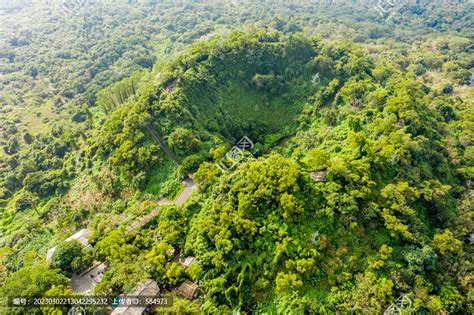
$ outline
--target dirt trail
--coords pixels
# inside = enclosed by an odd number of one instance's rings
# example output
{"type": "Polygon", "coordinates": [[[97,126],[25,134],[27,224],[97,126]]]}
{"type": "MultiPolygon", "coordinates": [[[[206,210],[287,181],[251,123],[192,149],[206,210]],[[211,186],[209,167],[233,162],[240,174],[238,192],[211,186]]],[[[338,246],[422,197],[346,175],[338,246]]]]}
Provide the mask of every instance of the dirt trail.
{"type": "Polygon", "coordinates": [[[178,197],[176,199],[174,203],[177,205],[181,205],[185,203],[189,197],[196,186],[192,179],[191,178],[187,178],[182,182],[185,186],[185,187],[178,197]]]}
{"type": "Polygon", "coordinates": [[[157,202],[157,206],[147,215],[141,218],[130,226],[125,233],[125,236],[145,225],[153,219],[158,213],[159,207],[165,205],[177,205],[179,206],[185,203],[188,199],[193,191],[196,187],[196,186],[192,179],[189,177],[181,182],[186,186],[177,197],[174,202],[166,198],[162,198],[157,202]]]}

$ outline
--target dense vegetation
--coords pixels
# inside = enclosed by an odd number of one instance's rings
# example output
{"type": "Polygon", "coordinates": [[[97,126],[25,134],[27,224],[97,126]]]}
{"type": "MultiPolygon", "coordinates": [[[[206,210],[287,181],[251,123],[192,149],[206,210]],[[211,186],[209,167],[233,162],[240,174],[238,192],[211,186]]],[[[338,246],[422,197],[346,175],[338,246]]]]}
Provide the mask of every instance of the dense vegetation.
{"type": "MultiPolygon", "coordinates": [[[[411,311],[437,313],[472,313],[472,190],[473,143],[472,34],[468,23],[474,8],[468,4],[407,4],[395,6],[396,12],[389,21],[359,5],[272,5],[272,1],[241,6],[193,3],[179,7],[162,3],[90,4],[79,6],[62,27],[46,33],[42,23],[59,23],[59,8],[15,1],[1,9],[8,19],[15,19],[39,7],[45,10],[30,33],[9,27],[2,40],[9,63],[2,70],[2,152],[0,156],[1,296],[72,296],[66,280],[98,260],[111,264],[94,293],[108,295],[131,291],[144,278],[153,278],[164,291],[171,291],[186,278],[199,283],[203,299],[191,301],[178,298],[169,311],[284,313],[363,312],[380,313],[404,293],[412,299],[411,311]],[[156,217],[141,229],[126,232],[131,223],[153,210],[161,197],[174,198],[182,188],[181,180],[190,172],[199,188],[183,206],[161,206],[156,217]],[[224,172],[216,165],[244,134],[255,142],[253,154],[231,172],[224,172]],[[92,229],[93,250],[84,250],[78,242],[63,241],[80,228],[92,229]],[[169,254],[172,247],[182,255],[196,256],[196,263],[185,269],[169,254]],[[314,182],[308,172],[328,172],[326,181],[314,182]],[[47,249],[58,245],[48,267],[44,260],[47,249]]],[[[49,314],[55,309],[44,308],[36,310],[49,314]]]]}

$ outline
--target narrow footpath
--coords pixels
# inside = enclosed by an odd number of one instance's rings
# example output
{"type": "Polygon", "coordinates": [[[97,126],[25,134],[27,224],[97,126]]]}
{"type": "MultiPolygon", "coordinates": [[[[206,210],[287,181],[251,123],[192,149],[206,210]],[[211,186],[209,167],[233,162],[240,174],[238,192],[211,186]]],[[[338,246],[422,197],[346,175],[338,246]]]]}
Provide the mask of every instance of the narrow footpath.
{"type": "Polygon", "coordinates": [[[179,206],[185,203],[189,198],[192,193],[196,188],[195,184],[191,177],[187,177],[187,178],[181,182],[186,186],[177,197],[174,202],[169,200],[168,198],[163,198],[158,201],[156,207],[147,215],[141,218],[135,222],[126,230],[125,235],[127,235],[145,225],[153,219],[158,213],[159,207],[165,205],[177,205],[179,206]]]}

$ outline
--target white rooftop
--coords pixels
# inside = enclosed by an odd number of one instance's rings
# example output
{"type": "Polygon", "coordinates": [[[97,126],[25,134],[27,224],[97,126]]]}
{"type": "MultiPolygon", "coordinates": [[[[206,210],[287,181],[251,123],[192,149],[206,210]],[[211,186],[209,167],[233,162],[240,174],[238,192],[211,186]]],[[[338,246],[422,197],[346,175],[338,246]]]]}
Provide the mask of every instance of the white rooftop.
{"type": "Polygon", "coordinates": [[[185,268],[189,267],[194,261],[195,259],[195,257],[191,256],[189,256],[184,259],[185,260],[180,259],[180,261],[181,265],[185,268]]]}
{"type": "Polygon", "coordinates": [[[87,237],[90,233],[90,231],[86,229],[82,229],[65,240],[67,241],[76,240],[80,242],[83,246],[87,246],[89,243],[89,241],[87,237]]]}
{"type": "Polygon", "coordinates": [[[50,248],[47,253],[46,256],[46,260],[47,262],[51,262],[53,254],[54,254],[56,247],[55,245],[54,247],[50,248]]]}
{"type": "MultiPolygon", "coordinates": [[[[154,297],[159,295],[160,290],[156,282],[150,279],[148,279],[138,285],[133,292],[127,296],[135,296],[133,297],[141,296],[154,297]]],[[[143,314],[146,310],[147,306],[128,306],[124,305],[118,307],[113,310],[112,315],[139,315],[143,314]]]]}

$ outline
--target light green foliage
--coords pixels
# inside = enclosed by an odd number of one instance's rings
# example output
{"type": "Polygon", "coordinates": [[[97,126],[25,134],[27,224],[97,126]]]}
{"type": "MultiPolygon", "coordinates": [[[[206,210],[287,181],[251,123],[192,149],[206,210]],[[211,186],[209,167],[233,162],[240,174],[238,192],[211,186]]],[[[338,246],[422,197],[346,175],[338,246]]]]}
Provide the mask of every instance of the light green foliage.
{"type": "Polygon", "coordinates": [[[444,309],[452,313],[458,312],[462,312],[463,308],[464,299],[455,287],[450,285],[443,285],[440,291],[440,295],[441,299],[444,309]]]}
{"type": "Polygon", "coordinates": [[[167,281],[172,285],[176,285],[177,284],[181,281],[183,280],[184,272],[183,266],[178,262],[173,262],[169,264],[168,263],[166,274],[167,281]]]}
{"type": "Polygon", "coordinates": [[[113,84],[99,91],[96,96],[96,104],[105,114],[109,114],[119,106],[123,104],[131,97],[135,96],[137,89],[137,85],[140,78],[145,74],[142,72],[138,72],[131,75],[131,76],[113,84]]]}
{"type": "Polygon", "coordinates": [[[204,162],[197,171],[194,175],[193,177],[195,181],[200,188],[204,190],[210,187],[213,183],[217,182],[218,177],[220,172],[218,168],[218,167],[213,164],[206,162],[204,162]]]}
{"type": "Polygon", "coordinates": [[[35,266],[28,266],[8,276],[4,284],[0,289],[0,296],[21,297],[40,297],[54,285],[66,285],[68,279],[63,275],[62,275],[58,269],[48,269],[44,266],[39,265],[35,266]]]}
{"type": "Polygon", "coordinates": [[[130,107],[123,106],[117,109],[111,116],[103,126],[96,140],[96,154],[103,157],[108,157],[108,160],[113,167],[118,169],[125,177],[131,179],[142,174],[142,170],[146,170],[156,165],[160,159],[158,145],[152,144],[145,146],[140,146],[148,141],[143,127],[149,123],[150,118],[137,104],[130,107]]]}
{"type": "Polygon", "coordinates": [[[166,207],[161,207],[159,216],[158,227],[163,240],[167,243],[173,245],[183,244],[184,242],[187,225],[187,219],[181,208],[172,206],[166,207]]]}
{"type": "Polygon", "coordinates": [[[202,266],[198,263],[193,263],[192,265],[187,268],[186,269],[186,273],[191,279],[196,281],[201,278],[203,274],[203,270],[202,266]]]}
{"type": "Polygon", "coordinates": [[[405,253],[404,257],[408,264],[408,271],[418,274],[424,274],[426,270],[433,270],[435,263],[437,257],[434,251],[430,246],[427,245],[420,249],[412,249],[405,253]]]}
{"type": "MultiPolygon", "coordinates": [[[[283,4],[272,1],[250,1],[244,6],[195,2],[183,6],[157,1],[77,4],[77,13],[63,19],[58,7],[18,0],[6,2],[2,15],[6,33],[1,58],[0,135],[0,234],[2,295],[69,295],[64,275],[41,266],[47,249],[72,228],[93,228],[94,250],[84,256],[74,243],[60,245],[56,264],[67,271],[80,271],[95,259],[111,264],[96,290],[98,294],[128,293],[144,278],[153,278],[163,290],[172,289],[188,278],[199,284],[204,300],[194,301],[177,300],[170,312],[232,313],[380,313],[402,294],[407,293],[413,300],[413,313],[473,313],[470,289],[472,254],[465,240],[473,227],[469,184],[473,179],[471,164],[474,160],[472,90],[468,85],[472,70],[471,9],[467,3],[433,3],[397,4],[390,8],[391,19],[381,19],[369,4],[351,3],[327,5],[310,3],[283,4]],[[172,199],[182,188],[181,179],[191,172],[199,189],[184,206],[162,206],[149,223],[126,235],[130,223],[151,212],[160,197],[172,199]],[[255,157],[239,164],[230,172],[223,172],[215,165],[244,134],[254,140],[255,157]],[[197,257],[190,267],[184,270],[173,255],[197,257]],[[316,183],[306,172],[325,170],[328,177],[316,183]]],[[[43,309],[44,314],[66,310],[43,309]]]]}
{"type": "Polygon", "coordinates": [[[436,234],[434,237],[434,244],[436,248],[442,255],[449,254],[461,254],[462,252],[462,242],[455,238],[453,234],[449,229],[444,229],[446,230],[442,233],[436,234]]]}
{"type": "Polygon", "coordinates": [[[298,280],[298,276],[296,274],[292,274],[278,273],[276,277],[276,284],[275,289],[279,294],[286,293],[290,293],[299,289],[303,284],[302,280],[298,280]]]}
{"type": "Polygon", "coordinates": [[[213,188],[213,192],[228,191],[227,195],[222,195],[217,203],[205,203],[197,219],[192,225],[186,243],[186,248],[193,251],[198,256],[204,270],[214,270],[222,275],[208,282],[209,289],[215,298],[219,298],[224,279],[237,279],[236,290],[227,286],[226,297],[235,303],[245,304],[247,293],[257,277],[261,279],[257,281],[256,289],[264,291],[269,287],[264,283],[280,283],[278,292],[296,290],[302,287],[302,279],[313,271],[318,253],[307,240],[303,240],[296,227],[304,220],[306,210],[302,192],[305,188],[302,176],[299,172],[296,164],[278,155],[274,155],[266,159],[251,162],[241,169],[237,178],[233,180],[224,176],[213,188]],[[244,261],[243,268],[234,268],[229,266],[224,262],[231,257],[244,261]],[[292,279],[282,276],[289,273],[293,274],[292,279]],[[221,274],[230,267],[231,273],[221,274]],[[296,224],[284,223],[286,221],[296,224]]]}
{"type": "Polygon", "coordinates": [[[304,208],[300,205],[297,199],[292,195],[285,192],[281,197],[280,199],[280,203],[283,210],[283,217],[288,220],[292,220],[292,218],[296,217],[304,212],[304,208]]]}
{"type": "Polygon", "coordinates": [[[104,274],[102,282],[98,284],[94,290],[99,294],[109,295],[115,292],[118,290],[122,292],[131,292],[137,284],[144,279],[148,278],[149,276],[148,272],[144,269],[143,260],[139,256],[134,253],[132,248],[124,248],[124,252],[121,256],[119,260],[112,261],[111,268],[104,274]]]}
{"type": "MultiPolygon", "coordinates": [[[[50,289],[44,293],[43,298],[50,298],[55,299],[62,298],[64,299],[69,298],[75,298],[74,294],[69,288],[64,285],[59,285],[50,289]]],[[[42,314],[51,314],[51,315],[67,313],[69,307],[65,306],[61,306],[45,305],[41,307],[42,314]]]]}
{"type": "Polygon", "coordinates": [[[384,308],[383,302],[388,300],[392,297],[393,283],[390,279],[376,277],[378,276],[374,273],[369,271],[362,274],[356,275],[353,289],[348,286],[342,286],[342,289],[334,287],[331,290],[330,296],[328,297],[329,301],[333,304],[336,309],[340,309],[349,310],[357,312],[381,312],[384,308]]]}
{"type": "Polygon", "coordinates": [[[106,257],[110,260],[114,260],[120,258],[119,253],[121,246],[125,243],[124,234],[122,230],[116,230],[111,232],[105,237],[96,244],[95,248],[95,252],[102,258],[106,257]]]}
{"type": "Polygon", "coordinates": [[[329,155],[324,152],[324,151],[316,149],[312,149],[310,150],[309,150],[305,157],[302,161],[307,167],[313,171],[321,170],[327,168],[329,164],[329,155]]]}

